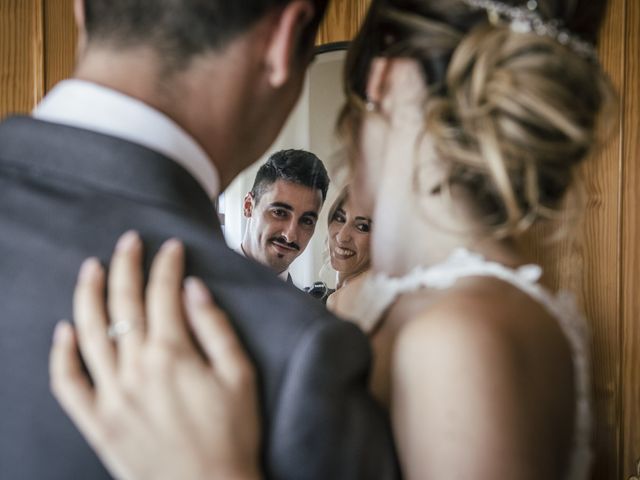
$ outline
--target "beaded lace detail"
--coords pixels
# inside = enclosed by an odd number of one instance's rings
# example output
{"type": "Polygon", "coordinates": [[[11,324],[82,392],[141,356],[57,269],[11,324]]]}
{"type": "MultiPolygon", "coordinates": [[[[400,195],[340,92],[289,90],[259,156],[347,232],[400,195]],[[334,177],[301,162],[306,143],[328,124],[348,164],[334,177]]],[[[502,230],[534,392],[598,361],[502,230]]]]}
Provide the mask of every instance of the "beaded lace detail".
{"type": "Polygon", "coordinates": [[[358,313],[359,323],[365,332],[371,332],[378,324],[386,311],[399,295],[424,288],[443,289],[451,288],[460,278],[475,276],[485,276],[494,277],[506,282],[523,291],[546,308],[548,312],[556,318],[571,347],[575,375],[576,389],[575,427],[573,448],[567,480],[584,480],[588,478],[591,462],[591,452],[590,439],[592,423],[590,395],[589,354],[589,335],[586,321],[577,307],[573,295],[567,292],[553,294],[538,283],[542,273],[540,266],[532,264],[513,269],[495,262],[488,261],[482,256],[464,249],[458,249],[444,261],[428,268],[418,267],[403,277],[394,278],[379,274],[370,276],[360,292],[362,301],[358,303],[361,309],[358,313]]]}

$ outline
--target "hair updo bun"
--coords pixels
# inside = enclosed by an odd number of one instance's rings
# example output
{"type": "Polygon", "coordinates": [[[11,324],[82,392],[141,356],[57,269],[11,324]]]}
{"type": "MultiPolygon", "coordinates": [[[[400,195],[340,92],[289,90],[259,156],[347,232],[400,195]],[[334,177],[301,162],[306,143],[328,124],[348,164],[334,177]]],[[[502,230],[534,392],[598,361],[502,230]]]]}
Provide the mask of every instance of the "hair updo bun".
{"type": "MultiPolygon", "coordinates": [[[[514,32],[507,23],[490,24],[485,11],[472,9],[461,0],[374,0],[371,10],[347,60],[346,85],[351,101],[341,116],[340,127],[344,134],[357,135],[362,113],[358,106],[366,89],[366,81],[371,60],[377,56],[414,58],[422,67],[430,89],[425,108],[426,132],[449,173],[448,184],[462,186],[470,191],[485,214],[489,225],[500,235],[509,235],[524,230],[538,219],[550,217],[559,206],[574,177],[574,167],[587,157],[596,145],[600,113],[614,104],[614,96],[607,78],[598,63],[583,56],[550,37],[514,32]]],[[[575,28],[584,39],[595,40],[597,31],[597,13],[601,14],[606,2],[591,0],[589,9],[581,10],[577,1],[537,0],[542,17],[561,20],[566,28],[575,28]]],[[[504,2],[521,6],[524,2],[504,2]]]]}

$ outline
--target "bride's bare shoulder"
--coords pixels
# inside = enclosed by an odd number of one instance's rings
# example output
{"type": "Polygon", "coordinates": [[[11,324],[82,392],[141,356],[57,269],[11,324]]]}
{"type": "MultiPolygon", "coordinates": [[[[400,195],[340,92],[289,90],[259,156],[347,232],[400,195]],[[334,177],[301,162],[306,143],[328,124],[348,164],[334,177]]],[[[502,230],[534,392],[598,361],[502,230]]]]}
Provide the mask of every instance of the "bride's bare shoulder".
{"type": "Polygon", "coordinates": [[[466,288],[449,291],[436,295],[436,298],[426,299],[424,305],[420,306],[420,298],[408,299],[404,309],[400,307],[394,314],[405,316],[403,326],[399,332],[396,349],[423,351],[437,345],[445,345],[450,352],[456,346],[477,350],[487,346],[489,351],[494,350],[496,343],[509,344],[512,339],[507,322],[501,321],[512,313],[499,297],[482,295],[480,291],[466,288]]]}
{"type": "Polygon", "coordinates": [[[395,348],[398,354],[405,351],[418,353],[431,349],[447,349],[449,355],[461,352],[476,356],[476,359],[498,359],[517,365],[530,356],[536,356],[535,350],[541,346],[559,357],[567,358],[568,346],[556,319],[550,315],[546,308],[521,290],[497,280],[489,279],[476,280],[470,279],[456,287],[440,293],[406,298],[404,306],[400,305],[393,314],[403,317],[395,348]]]}
{"type": "Polygon", "coordinates": [[[406,299],[415,303],[412,311],[406,304],[404,313],[412,312],[398,334],[391,360],[392,412],[401,452],[423,452],[438,448],[436,456],[425,459],[426,464],[440,461],[446,457],[442,439],[449,438],[452,445],[467,445],[470,451],[485,452],[488,459],[496,451],[503,452],[499,457],[513,460],[511,465],[493,464],[500,473],[486,478],[558,478],[551,475],[570,448],[574,402],[572,361],[569,347],[555,319],[536,301],[514,288],[499,283],[483,282],[476,284],[470,282],[429,300],[424,293],[422,308],[417,308],[420,298],[406,299]],[[501,474],[505,468],[514,475],[501,474]],[[559,452],[557,460],[550,452],[559,452]]]}
{"type": "Polygon", "coordinates": [[[454,287],[441,292],[431,292],[419,293],[400,302],[394,313],[397,316],[404,316],[402,330],[411,330],[406,335],[415,335],[423,331],[429,335],[438,334],[477,335],[482,333],[513,342],[520,333],[527,334],[536,329],[549,329],[554,333],[562,335],[556,320],[551,316],[545,307],[526,293],[519,289],[494,278],[470,278],[462,281],[454,287]]]}

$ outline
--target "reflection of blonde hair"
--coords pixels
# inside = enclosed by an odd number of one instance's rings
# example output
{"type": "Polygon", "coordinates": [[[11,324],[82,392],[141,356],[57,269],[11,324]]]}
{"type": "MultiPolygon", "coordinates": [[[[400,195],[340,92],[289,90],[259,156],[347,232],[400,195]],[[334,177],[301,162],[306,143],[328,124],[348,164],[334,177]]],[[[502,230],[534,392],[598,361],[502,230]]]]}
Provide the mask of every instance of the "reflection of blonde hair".
{"type": "MultiPolygon", "coordinates": [[[[352,159],[358,156],[356,143],[363,115],[367,77],[372,59],[377,56],[413,58],[421,65],[430,92],[424,108],[425,130],[448,174],[443,188],[455,185],[463,186],[471,193],[494,232],[499,235],[509,235],[525,230],[538,219],[553,218],[575,176],[574,167],[587,157],[598,144],[597,133],[599,116],[609,125],[615,124],[614,93],[599,64],[581,56],[552,38],[512,31],[508,25],[488,23],[486,12],[472,10],[461,0],[428,0],[408,2],[397,0],[374,0],[368,16],[349,53],[345,78],[349,102],[341,114],[339,129],[352,150],[346,152],[352,159]]],[[[539,10],[545,18],[556,18],[592,42],[595,38],[606,2],[601,0],[538,0],[539,10]]]]}
{"type": "Polygon", "coordinates": [[[337,210],[343,206],[347,199],[349,195],[349,187],[347,184],[340,192],[332,204],[330,208],[328,213],[327,224],[331,224],[334,216],[337,210]]]}

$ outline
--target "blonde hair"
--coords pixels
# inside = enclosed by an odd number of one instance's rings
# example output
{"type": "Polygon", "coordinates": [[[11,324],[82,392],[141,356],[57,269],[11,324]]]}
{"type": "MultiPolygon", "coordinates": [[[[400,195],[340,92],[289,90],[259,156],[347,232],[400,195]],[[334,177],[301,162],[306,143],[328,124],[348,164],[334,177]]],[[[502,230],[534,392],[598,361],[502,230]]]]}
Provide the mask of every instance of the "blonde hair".
{"type": "Polygon", "coordinates": [[[328,213],[327,221],[327,225],[331,224],[333,220],[334,216],[338,209],[342,207],[346,201],[349,195],[349,187],[348,185],[342,188],[342,189],[330,207],[328,213]]]}
{"type": "MultiPolygon", "coordinates": [[[[508,25],[488,23],[486,12],[472,10],[460,0],[374,0],[371,10],[347,60],[345,83],[349,100],[340,117],[339,130],[351,150],[347,153],[351,159],[357,156],[355,143],[350,140],[359,138],[369,65],[375,56],[412,58],[421,65],[429,93],[424,109],[425,129],[448,173],[444,188],[454,185],[463,186],[473,195],[493,233],[501,237],[520,233],[540,219],[554,218],[567,191],[574,181],[575,169],[598,145],[599,119],[611,125],[615,123],[615,94],[599,63],[582,56],[549,37],[513,32],[508,25]]],[[[541,12],[551,18],[557,18],[589,40],[595,41],[598,23],[606,1],[538,0],[541,12]]]]}

